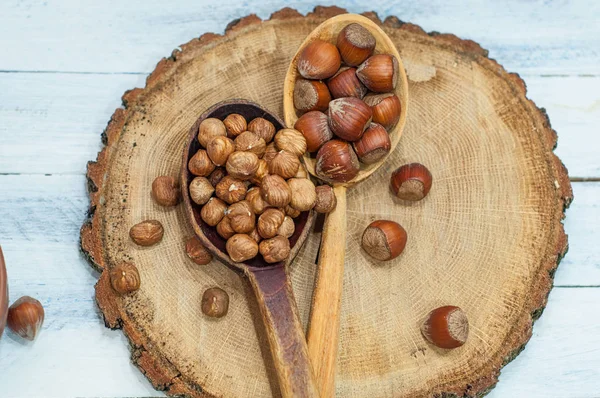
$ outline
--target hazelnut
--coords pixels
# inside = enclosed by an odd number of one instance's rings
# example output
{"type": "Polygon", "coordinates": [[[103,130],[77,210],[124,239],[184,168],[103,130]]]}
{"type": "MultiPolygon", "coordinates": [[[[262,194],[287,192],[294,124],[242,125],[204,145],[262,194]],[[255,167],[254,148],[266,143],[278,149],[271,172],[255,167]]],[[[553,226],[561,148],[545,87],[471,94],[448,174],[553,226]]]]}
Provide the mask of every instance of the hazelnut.
{"type": "Polygon", "coordinates": [[[44,321],[45,315],[44,309],[41,303],[37,300],[28,296],[23,296],[17,300],[9,307],[6,322],[7,326],[16,334],[25,339],[32,341],[34,340],[41,329],[44,321]]]}
{"type": "Polygon", "coordinates": [[[331,140],[324,144],[318,152],[316,158],[315,171],[318,177],[325,181],[332,183],[341,183],[350,181],[358,174],[360,166],[358,159],[350,144],[344,141],[338,140],[331,140]]]}
{"type": "Polygon", "coordinates": [[[208,177],[209,182],[214,186],[212,187],[216,187],[219,182],[226,176],[226,172],[224,168],[220,167],[217,167],[208,177]]]}
{"type": "Polygon", "coordinates": [[[290,244],[288,239],[282,236],[276,236],[273,238],[264,240],[260,242],[259,247],[259,251],[267,263],[276,263],[285,260],[289,256],[290,252],[290,244]]]}
{"type": "Polygon", "coordinates": [[[369,30],[357,23],[352,23],[343,28],[338,35],[337,44],[341,57],[347,65],[355,66],[360,64],[368,58],[374,51],[376,44],[376,40],[369,30]]]}
{"type": "Polygon", "coordinates": [[[191,181],[189,188],[190,197],[195,204],[201,205],[205,204],[209,200],[213,193],[214,193],[215,189],[208,180],[207,178],[203,177],[196,177],[191,181]]]}
{"type": "Polygon", "coordinates": [[[253,212],[258,215],[262,214],[270,205],[261,197],[260,189],[256,187],[252,187],[247,193],[245,200],[249,203],[253,212]]]}
{"type": "Polygon", "coordinates": [[[120,294],[126,294],[138,290],[140,286],[140,276],[136,267],[133,263],[123,262],[111,269],[109,274],[111,285],[116,292],[120,294]]]}
{"type": "Polygon", "coordinates": [[[254,229],[256,221],[256,217],[251,208],[250,204],[245,200],[232,204],[225,212],[226,217],[229,218],[232,229],[237,233],[249,233],[254,229]]]}
{"type": "Polygon", "coordinates": [[[268,163],[263,159],[259,159],[258,162],[258,166],[257,170],[254,175],[250,180],[250,182],[256,185],[260,185],[264,176],[268,174],[268,163]]]}
{"type": "Polygon", "coordinates": [[[279,131],[275,136],[274,141],[277,149],[287,151],[298,157],[303,155],[306,152],[307,146],[306,140],[302,134],[302,133],[294,129],[286,128],[279,131]]]}
{"type": "Polygon", "coordinates": [[[268,163],[277,155],[278,151],[276,147],[274,142],[273,142],[266,146],[265,152],[262,158],[264,160],[268,163]]]}
{"type": "Polygon", "coordinates": [[[196,236],[194,236],[189,238],[186,242],[185,248],[188,256],[193,262],[199,265],[206,265],[212,261],[212,255],[208,249],[204,246],[196,236]]]}
{"type": "Polygon", "coordinates": [[[236,151],[231,154],[226,164],[226,170],[232,177],[244,180],[248,180],[253,177],[257,170],[259,165],[258,162],[259,159],[257,155],[251,152],[236,151]]]}
{"type": "Polygon", "coordinates": [[[188,167],[190,172],[195,175],[205,177],[211,174],[211,173],[215,168],[215,164],[211,160],[208,155],[206,151],[201,149],[197,151],[195,155],[189,160],[188,167]]]}
{"type": "Polygon", "coordinates": [[[153,181],[152,186],[152,196],[156,202],[160,205],[165,206],[174,206],[178,204],[180,197],[180,192],[179,185],[176,179],[170,176],[159,176],[153,181]]]}
{"type": "Polygon", "coordinates": [[[365,164],[372,164],[377,162],[384,158],[390,151],[391,147],[390,136],[383,126],[372,122],[361,138],[357,141],[353,142],[353,147],[360,161],[365,164]]]}
{"type": "Polygon", "coordinates": [[[299,74],[307,79],[317,79],[315,80],[325,79],[333,76],[340,66],[341,60],[339,52],[335,45],[322,40],[317,39],[306,46],[302,51],[297,61],[297,66],[299,74]]]}
{"type": "Polygon", "coordinates": [[[300,165],[298,169],[298,171],[294,177],[295,178],[309,178],[309,175],[304,164],[300,163],[300,165]]]}
{"type": "Polygon", "coordinates": [[[227,135],[231,138],[237,137],[238,135],[247,130],[247,124],[246,120],[242,115],[236,114],[229,114],[223,122],[226,128],[227,135]]]}
{"type": "Polygon", "coordinates": [[[292,178],[287,181],[292,193],[290,206],[302,212],[310,210],[314,207],[316,200],[316,195],[315,186],[309,179],[303,178],[292,178]]]}
{"type": "Polygon", "coordinates": [[[217,228],[217,233],[223,238],[227,240],[235,234],[235,232],[231,226],[231,225],[230,221],[228,217],[224,217],[217,225],[216,230],[217,228]]]}
{"type": "Polygon", "coordinates": [[[356,72],[357,76],[370,91],[377,92],[389,92],[395,89],[399,72],[399,65],[397,60],[393,55],[385,54],[378,54],[370,57],[359,66],[356,72]]]}
{"type": "Polygon", "coordinates": [[[289,239],[294,233],[295,231],[295,226],[294,222],[292,218],[286,215],[282,223],[277,232],[277,235],[279,235],[289,239]]]}
{"type": "Polygon", "coordinates": [[[402,166],[394,171],[392,174],[390,182],[390,187],[393,192],[398,198],[409,201],[418,201],[424,198],[430,191],[432,184],[432,176],[429,170],[423,165],[419,163],[410,163],[402,166]]]}
{"type": "Polygon", "coordinates": [[[224,217],[227,206],[220,198],[211,197],[206,204],[202,207],[201,212],[201,218],[207,225],[212,226],[216,226],[221,220],[224,217]]]}
{"type": "Polygon", "coordinates": [[[294,218],[298,217],[301,213],[301,212],[288,205],[284,208],[284,210],[285,214],[290,217],[293,218],[294,218]]]}
{"type": "Polygon", "coordinates": [[[358,78],[356,75],[356,68],[343,67],[332,77],[328,81],[327,85],[333,98],[354,97],[361,99],[364,97],[367,92],[366,88],[358,78]]]}
{"type": "Polygon", "coordinates": [[[281,176],[285,179],[293,177],[297,172],[300,165],[300,162],[297,156],[285,150],[280,150],[275,156],[268,164],[269,174],[273,174],[281,176]]]}
{"type": "Polygon", "coordinates": [[[226,176],[216,185],[216,196],[227,203],[230,204],[237,202],[244,199],[246,195],[247,191],[246,185],[240,180],[231,176],[226,176]]]}
{"type": "Polygon", "coordinates": [[[259,117],[252,120],[248,125],[247,129],[265,141],[265,143],[271,142],[276,131],[275,126],[269,121],[263,118],[259,117]]]}
{"type": "Polygon", "coordinates": [[[266,144],[264,139],[249,131],[247,131],[240,134],[235,140],[235,151],[244,151],[251,152],[255,154],[259,157],[263,156],[266,148],[266,144]]]}
{"type": "Polygon", "coordinates": [[[230,154],[234,152],[235,148],[233,141],[229,138],[225,136],[219,136],[212,139],[208,144],[206,148],[206,151],[211,161],[217,166],[221,166],[225,164],[230,154]]]}
{"type": "Polygon", "coordinates": [[[316,111],[322,111],[326,110],[331,99],[331,95],[326,84],[320,81],[300,79],[296,81],[294,86],[293,99],[295,108],[301,112],[316,111]]]}
{"type": "Polygon", "coordinates": [[[337,204],[337,200],[334,192],[332,187],[328,185],[320,185],[315,188],[316,194],[316,200],[314,210],[319,213],[328,213],[334,210],[337,204]]]}
{"type": "Polygon", "coordinates": [[[164,233],[164,229],[162,225],[159,221],[155,220],[148,220],[139,223],[131,227],[129,234],[131,239],[137,244],[141,246],[150,246],[155,244],[161,241],[163,237],[164,233]]]}
{"type": "Polygon", "coordinates": [[[277,235],[277,231],[284,221],[285,215],[283,212],[277,209],[270,208],[265,210],[263,214],[259,217],[257,225],[257,230],[261,237],[266,238],[271,238],[277,235]]]}
{"type": "Polygon", "coordinates": [[[404,249],[407,241],[407,234],[404,228],[395,222],[387,220],[378,220],[371,223],[365,230],[362,237],[362,248],[372,257],[378,260],[383,261],[391,260],[399,256],[404,249]]]}
{"type": "Polygon", "coordinates": [[[373,113],[372,122],[380,124],[387,130],[390,129],[398,123],[401,113],[401,104],[399,99],[394,93],[387,93],[383,94],[372,94],[368,95],[363,99],[366,104],[371,107],[373,113]]]}
{"type": "Polygon", "coordinates": [[[294,128],[302,133],[305,138],[307,145],[307,150],[310,152],[315,152],[326,142],[333,138],[333,134],[329,126],[327,114],[317,111],[311,111],[301,116],[295,123],[294,128]]]}
{"type": "Polygon", "coordinates": [[[284,207],[288,205],[291,199],[291,191],[288,184],[286,182],[281,176],[269,174],[264,177],[260,190],[263,199],[272,206],[279,207],[284,207]]]}
{"type": "Polygon", "coordinates": [[[330,102],[329,111],[329,125],[333,133],[339,137],[348,141],[356,141],[361,137],[366,128],[370,125],[372,117],[372,112],[371,108],[358,98],[350,97],[336,99],[330,102]]]}
{"type": "Polygon", "coordinates": [[[258,245],[256,241],[247,234],[236,234],[227,240],[226,247],[227,252],[232,260],[232,261],[237,262],[242,262],[254,258],[258,253],[258,245]]]}
{"type": "Polygon", "coordinates": [[[469,332],[469,324],[468,319],[463,310],[455,306],[443,306],[432,311],[428,314],[427,318],[422,326],[421,331],[424,337],[431,343],[440,348],[449,349],[460,347],[466,342],[469,332]]]}
{"type": "Polygon", "coordinates": [[[203,294],[201,302],[201,309],[204,314],[209,317],[216,318],[221,318],[228,314],[229,301],[229,297],[227,293],[222,289],[217,287],[213,287],[206,290],[203,294]]]}
{"type": "Polygon", "coordinates": [[[214,118],[207,118],[200,123],[198,135],[198,140],[203,147],[206,148],[210,141],[214,138],[220,136],[226,136],[226,129],[224,124],[221,120],[214,118]]]}
{"type": "Polygon", "coordinates": [[[249,234],[249,236],[253,239],[259,244],[262,239],[262,238],[258,232],[257,228],[254,228],[249,234]]]}

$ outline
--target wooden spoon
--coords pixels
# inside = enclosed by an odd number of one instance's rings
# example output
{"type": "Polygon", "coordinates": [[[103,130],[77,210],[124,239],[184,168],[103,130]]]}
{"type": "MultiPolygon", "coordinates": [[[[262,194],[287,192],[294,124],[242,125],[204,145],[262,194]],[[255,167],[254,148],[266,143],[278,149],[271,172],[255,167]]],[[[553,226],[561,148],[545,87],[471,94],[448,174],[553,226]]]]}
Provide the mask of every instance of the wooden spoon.
{"type": "Polygon", "coordinates": [[[207,225],[200,216],[201,207],[191,200],[188,187],[194,177],[188,170],[188,161],[201,147],[197,139],[199,125],[205,119],[211,117],[223,120],[228,114],[237,113],[245,117],[248,122],[257,117],[265,118],[275,125],[276,130],[283,129],[283,122],[278,118],[256,104],[243,100],[230,100],[216,104],[204,113],[191,128],[183,157],[183,163],[181,175],[181,184],[186,216],[192,225],[195,233],[208,250],[224,264],[241,271],[248,277],[256,296],[266,331],[278,378],[281,391],[283,397],[318,397],[315,381],[309,361],[305,336],[298,315],[298,311],[286,269],[296,255],[308,236],[314,220],[314,212],[304,212],[294,219],[295,231],[290,238],[291,253],[286,261],[274,264],[266,263],[260,254],[254,258],[243,263],[234,262],[226,252],[226,240],[219,235],[214,227],[207,225]]]}
{"type": "MultiPolygon", "coordinates": [[[[336,209],[328,215],[324,226],[319,264],[318,278],[316,282],[308,334],[308,344],[309,354],[322,397],[333,397],[335,393],[335,366],[338,347],[339,322],[345,249],[346,227],[346,189],[364,180],[377,170],[386,161],[387,157],[372,165],[361,165],[361,170],[355,178],[346,183],[333,184],[337,200],[336,209]]],[[[358,23],[369,30],[377,40],[375,54],[387,53],[395,56],[399,64],[399,78],[394,92],[400,100],[402,109],[399,121],[393,129],[389,131],[391,140],[391,153],[398,143],[406,122],[408,98],[408,82],[400,56],[394,44],[379,26],[366,17],[354,14],[342,14],[327,20],[310,33],[302,44],[291,62],[285,78],[283,100],[285,123],[292,128],[298,119],[293,100],[294,85],[300,76],[297,70],[297,61],[302,49],[317,38],[335,44],[339,32],[350,23],[358,23]]],[[[309,172],[318,178],[315,172],[315,160],[305,153],[304,160],[309,172]]]]}
{"type": "Polygon", "coordinates": [[[0,338],[1,338],[6,324],[8,313],[8,293],[7,276],[4,258],[1,246],[0,249],[0,338]]]}

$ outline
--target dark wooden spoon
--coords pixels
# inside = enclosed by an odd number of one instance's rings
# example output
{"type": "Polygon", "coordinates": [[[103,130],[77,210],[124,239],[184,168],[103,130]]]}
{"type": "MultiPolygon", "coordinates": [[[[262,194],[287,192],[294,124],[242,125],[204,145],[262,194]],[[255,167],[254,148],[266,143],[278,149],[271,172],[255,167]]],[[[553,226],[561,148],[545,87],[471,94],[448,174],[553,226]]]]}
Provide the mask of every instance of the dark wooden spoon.
{"type": "Polygon", "coordinates": [[[298,252],[308,235],[314,220],[314,212],[302,212],[295,220],[295,232],[290,238],[291,253],[287,261],[274,264],[266,263],[260,254],[255,258],[243,263],[234,262],[226,252],[226,240],[219,235],[214,227],[207,225],[200,216],[201,207],[191,200],[188,188],[194,177],[188,170],[188,161],[201,147],[197,135],[200,123],[210,117],[222,120],[229,114],[237,113],[243,116],[249,121],[257,117],[265,118],[275,125],[276,130],[284,128],[284,124],[280,119],[258,105],[244,100],[237,99],[218,103],[203,113],[190,130],[183,157],[183,162],[180,182],[186,215],[197,236],[213,255],[226,265],[243,272],[249,279],[256,296],[267,334],[270,347],[278,377],[281,392],[284,397],[318,397],[311,366],[309,362],[305,336],[298,315],[297,308],[286,269],[298,252]]]}
{"type": "Polygon", "coordinates": [[[2,249],[0,246],[0,336],[1,338],[6,324],[8,313],[8,291],[7,276],[4,258],[3,255],[2,249]]]}

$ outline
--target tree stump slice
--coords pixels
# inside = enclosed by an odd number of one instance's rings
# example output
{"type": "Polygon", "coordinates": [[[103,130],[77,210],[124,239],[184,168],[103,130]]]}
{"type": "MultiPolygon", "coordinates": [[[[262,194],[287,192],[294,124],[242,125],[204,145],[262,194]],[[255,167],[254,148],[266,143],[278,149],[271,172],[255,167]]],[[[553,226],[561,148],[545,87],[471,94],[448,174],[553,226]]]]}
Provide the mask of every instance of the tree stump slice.
{"type": "MultiPolygon", "coordinates": [[[[382,23],[374,13],[367,13],[394,41],[404,61],[409,78],[410,102],[407,125],[399,145],[383,167],[367,180],[348,191],[348,230],[336,388],[338,397],[379,397],[482,396],[496,384],[500,369],[517,355],[531,336],[532,323],[545,307],[555,268],[568,248],[561,220],[573,196],[565,167],[553,153],[557,138],[545,114],[526,98],[525,83],[516,75],[505,72],[478,44],[445,34],[427,34],[420,27],[389,17],[382,23]],[[465,309],[472,327],[468,343],[450,352],[437,349],[421,338],[420,326],[430,309],[449,303],[465,309]],[[381,218],[396,220],[408,230],[408,244],[402,256],[387,263],[374,262],[360,248],[361,233],[371,221],[381,218]],[[389,175],[397,166],[414,161],[427,165],[435,179],[428,198],[413,204],[400,203],[388,192],[389,175]]],[[[306,35],[327,18],[346,11],[338,8],[319,7],[305,17],[290,9],[279,10],[266,22],[253,15],[231,23],[223,35],[207,34],[184,45],[159,62],[143,89],[133,89],[123,96],[124,107],[116,110],[103,136],[104,148],[88,167],[91,206],[89,220],[82,228],[81,243],[93,266],[102,272],[95,293],[107,327],[122,328],[130,340],[133,361],[156,387],[176,397],[257,397],[280,396],[264,330],[251,316],[258,311],[247,280],[216,261],[206,266],[195,265],[185,254],[184,241],[194,233],[185,220],[183,207],[162,208],[150,196],[151,183],[157,175],[178,175],[188,130],[204,110],[218,101],[239,97],[254,101],[282,116],[282,84],[290,60],[306,35]],[[141,289],[129,296],[117,296],[110,287],[107,270],[123,260],[137,263],[142,280],[141,289]],[[216,285],[230,293],[230,314],[219,320],[204,318],[199,307],[203,290],[216,285]],[[145,219],[159,219],[165,229],[163,242],[143,249],[129,240],[129,227],[145,219]]],[[[291,268],[292,284],[304,326],[308,321],[320,236],[316,231],[310,236],[291,268]]]]}

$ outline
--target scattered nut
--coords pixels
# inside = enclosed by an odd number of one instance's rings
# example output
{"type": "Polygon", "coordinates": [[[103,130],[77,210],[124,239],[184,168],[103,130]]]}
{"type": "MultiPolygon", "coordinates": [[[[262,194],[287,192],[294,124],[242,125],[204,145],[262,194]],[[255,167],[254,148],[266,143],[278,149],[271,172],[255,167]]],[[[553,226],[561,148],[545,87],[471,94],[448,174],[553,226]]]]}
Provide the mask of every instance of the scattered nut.
{"type": "Polygon", "coordinates": [[[315,186],[309,179],[301,178],[292,178],[287,181],[292,193],[291,197],[290,206],[301,212],[310,210],[314,207],[316,200],[316,195],[315,186]]]}
{"type": "Polygon", "coordinates": [[[233,204],[225,211],[226,217],[229,218],[232,229],[237,233],[248,233],[252,231],[255,227],[256,217],[251,208],[250,204],[245,200],[233,204]]]}
{"type": "Polygon", "coordinates": [[[23,296],[14,302],[8,309],[7,322],[8,327],[15,333],[21,337],[28,340],[33,341],[41,329],[44,321],[45,313],[42,304],[37,300],[28,296],[23,296]]]}
{"type": "Polygon", "coordinates": [[[214,118],[208,118],[200,123],[198,136],[198,140],[203,147],[206,148],[210,141],[214,138],[218,136],[226,136],[226,129],[224,123],[218,119],[214,118]]]}
{"type": "Polygon", "coordinates": [[[453,306],[444,306],[431,311],[428,316],[421,329],[423,336],[431,343],[438,347],[446,349],[453,349],[461,346],[466,342],[469,332],[469,324],[467,316],[459,307],[453,306]]]}
{"type": "Polygon", "coordinates": [[[246,195],[247,191],[246,185],[240,180],[236,178],[230,176],[226,176],[216,185],[216,196],[227,203],[232,204],[239,201],[244,199],[246,195]]]}
{"type": "Polygon", "coordinates": [[[259,251],[267,263],[274,263],[279,262],[285,260],[289,256],[290,252],[290,247],[289,240],[282,236],[276,236],[273,238],[264,240],[260,242],[259,247],[259,251]]]}
{"type": "Polygon", "coordinates": [[[316,200],[314,210],[319,213],[328,213],[334,210],[337,204],[337,200],[334,192],[331,186],[327,185],[320,185],[315,188],[316,194],[316,200]]]}
{"type": "Polygon", "coordinates": [[[212,255],[204,245],[200,241],[195,235],[186,241],[186,252],[189,258],[195,263],[201,265],[206,265],[212,261],[212,255]]]}
{"type": "Polygon", "coordinates": [[[263,139],[267,143],[272,140],[276,130],[273,124],[269,121],[263,118],[259,117],[252,120],[248,125],[247,129],[263,139]]]}
{"type": "Polygon", "coordinates": [[[230,138],[236,137],[243,132],[247,130],[247,123],[245,119],[242,115],[236,114],[229,114],[223,122],[226,128],[227,134],[230,138]]]}
{"type": "Polygon", "coordinates": [[[258,245],[256,241],[247,234],[236,234],[227,240],[226,247],[227,252],[232,260],[232,261],[237,262],[242,262],[250,259],[255,257],[258,253],[258,245]]]}
{"type": "Polygon", "coordinates": [[[180,197],[180,192],[179,185],[175,178],[168,176],[159,176],[153,181],[152,186],[152,196],[156,202],[160,205],[165,206],[174,206],[178,204],[180,197]]]}
{"type": "Polygon", "coordinates": [[[286,215],[282,223],[277,232],[277,235],[279,235],[289,239],[294,233],[295,231],[295,226],[294,222],[292,218],[286,215]]]}
{"type": "Polygon", "coordinates": [[[263,156],[266,149],[266,144],[264,139],[253,133],[249,131],[246,131],[237,136],[235,140],[235,151],[244,151],[251,152],[255,154],[259,157],[263,156]]]}
{"type": "Polygon", "coordinates": [[[202,205],[206,203],[210,198],[216,189],[214,188],[206,177],[197,177],[192,180],[189,186],[189,191],[192,201],[198,205],[202,205]]]}
{"type": "Polygon", "coordinates": [[[155,244],[161,241],[163,237],[164,233],[164,229],[162,225],[159,221],[155,220],[148,220],[139,223],[131,227],[129,234],[131,239],[137,244],[141,246],[150,246],[155,244]]]}
{"type": "Polygon", "coordinates": [[[230,176],[243,180],[248,180],[253,177],[257,170],[259,165],[259,159],[257,155],[251,152],[236,151],[231,154],[226,164],[226,169],[230,176]]]}
{"type": "Polygon", "coordinates": [[[221,221],[225,214],[227,207],[226,203],[220,199],[215,197],[211,197],[206,204],[202,207],[201,212],[201,217],[203,221],[210,226],[215,226],[221,221]]]}
{"type": "Polygon", "coordinates": [[[285,150],[280,150],[273,158],[268,164],[269,173],[274,175],[278,175],[286,179],[293,177],[297,172],[300,165],[300,162],[297,156],[285,150]]]}
{"type": "Polygon", "coordinates": [[[266,202],[275,207],[284,207],[288,205],[291,199],[291,191],[288,184],[286,182],[281,176],[277,175],[267,174],[263,179],[260,190],[263,198],[266,202]]]}
{"type": "Polygon", "coordinates": [[[189,171],[196,176],[200,176],[205,177],[211,174],[211,173],[215,168],[215,164],[211,160],[208,155],[206,150],[202,150],[197,151],[195,155],[189,160],[188,167],[189,171]]]}
{"type": "Polygon", "coordinates": [[[362,237],[362,247],[370,256],[378,260],[383,261],[391,260],[399,256],[404,250],[407,240],[407,234],[404,228],[395,222],[386,220],[378,220],[371,223],[365,230],[362,237]]]}
{"type": "Polygon", "coordinates": [[[225,316],[228,312],[229,302],[229,297],[227,293],[222,289],[217,287],[213,287],[206,290],[203,294],[201,302],[201,307],[202,311],[206,316],[214,318],[221,318],[225,316]]]}
{"type": "Polygon", "coordinates": [[[404,165],[394,171],[392,174],[390,182],[390,187],[393,192],[398,198],[409,201],[418,201],[424,198],[430,191],[432,184],[432,176],[429,170],[423,165],[419,163],[409,163],[411,164],[404,165]]]}
{"type": "Polygon", "coordinates": [[[138,290],[140,287],[140,276],[136,267],[133,263],[123,262],[111,269],[109,274],[111,285],[115,291],[120,294],[126,294],[138,290]]]}
{"type": "Polygon", "coordinates": [[[219,136],[212,139],[208,144],[206,148],[206,151],[211,161],[217,166],[221,166],[225,164],[230,154],[234,152],[235,148],[233,141],[229,138],[225,136],[219,136]]]}
{"type": "Polygon", "coordinates": [[[279,131],[275,136],[274,142],[275,142],[277,149],[286,151],[298,157],[303,155],[307,149],[307,145],[306,140],[300,131],[293,129],[287,128],[279,131]]]}
{"type": "Polygon", "coordinates": [[[257,225],[257,229],[259,234],[264,238],[271,238],[277,235],[277,231],[282,224],[284,220],[285,216],[283,212],[277,209],[269,208],[259,217],[257,225]]]}

